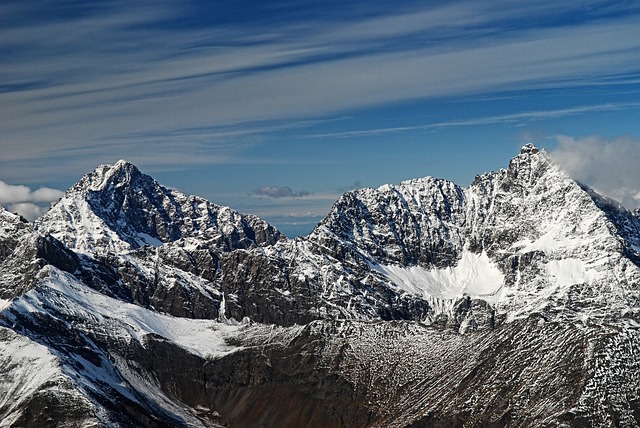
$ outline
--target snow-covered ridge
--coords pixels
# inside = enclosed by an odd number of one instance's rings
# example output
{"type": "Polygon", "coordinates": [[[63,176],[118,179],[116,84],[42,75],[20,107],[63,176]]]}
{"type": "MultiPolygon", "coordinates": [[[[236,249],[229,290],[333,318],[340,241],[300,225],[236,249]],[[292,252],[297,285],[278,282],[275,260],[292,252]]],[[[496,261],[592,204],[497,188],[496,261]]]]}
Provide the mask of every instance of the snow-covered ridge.
{"type": "MultiPolygon", "coordinates": [[[[566,301],[604,302],[634,311],[635,286],[640,276],[636,262],[627,258],[640,243],[636,217],[616,217],[602,211],[602,203],[558,167],[544,151],[527,144],[505,169],[481,175],[466,189],[450,181],[427,177],[345,193],[334,205],[329,214],[309,236],[295,241],[279,240],[279,232],[261,220],[164,187],[125,161],[99,167],[73,187],[51,211],[36,223],[40,233],[50,233],[74,250],[91,255],[128,253],[145,245],[158,246],[168,245],[164,262],[174,267],[151,268],[151,259],[140,265],[121,257],[126,266],[148,266],[139,270],[139,281],[151,277],[154,284],[172,288],[157,277],[158,273],[187,269],[190,275],[169,275],[181,279],[207,271],[207,288],[222,290],[210,303],[225,299],[225,308],[240,318],[247,316],[240,295],[255,303],[247,289],[257,294],[256,281],[268,304],[278,304],[289,324],[293,319],[287,305],[306,308],[316,317],[374,318],[387,315],[385,307],[402,307],[402,317],[432,318],[444,307],[450,307],[463,296],[490,303],[497,312],[524,315],[548,306],[559,307],[566,301]],[[321,299],[314,310],[302,296],[309,288],[321,299]],[[238,250],[251,250],[246,255],[220,256],[238,250]],[[592,288],[602,289],[604,297],[590,292],[592,288]],[[424,301],[431,307],[431,315],[425,315],[424,301]],[[618,218],[631,219],[623,228],[618,218]]],[[[196,290],[203,288],[197,284],[183,289],[196,290]]]]}
{"type": "Polygon", "coordinates": [[[444,267],[455,261],[463,245],[458,225],[464,220],[464,194],[462,188],[449,181],[426,177],[422,179],[406,181],[398,185],[385,185],[375,189],[362,189],[346,193],[336,202],[328,215],[312,233],[309,238],[316,241],[324,239],[323,235],[328,231],[339,239],[354,245],[369,258],[383,263],[418,264],[428,267],[433,265],[444,267]]]}
{"type": "MultiPolygon", "coordinates": [[[[182,348],[185,355],[192,355],[203,363],[226,357],[243,349],[242,345],[229,343],[230,339],[258,337],[261,342],[292,340],[302,327],[286,328],[209,320],[174,317],[106,296],[89,288],[72,275],[46,265],[38,275],[42,278],[35,288],[9,302],[0,311],[0,427],[18,425],[34,417],[24,413],[42,396],[49,397],[58,406],[79,406],[81,409],[69,408],[70,418],[76,417],[74,411],[84,415],[84,421],[73,426],[113,426],[116,420],[109,409],[116,403],[138,406],[145,413],[152,412],[166,419],[167,426],[187,426],[210,427],[198,419],[194,412],[174,397],[175,392],[166,391],[156,379],[140,367],[146,352],[151,352],[150,342],[165,343],[182,348]],[[20,335],[8,329],[22,325],[20,335]]],[[[183,367],[178,364],[175,375],[179,379],[183,367]]],[[[57,418],[49,410],[44,417],[57,418]]]]}
{"type": "Polygon", "coordinates": [[[23,407],[36,394],[47,387],[54,389],[65,377],[61,370],[59,360],[48,348],[10,330],[0,326],[0,369],[2,373],[2,382],[0,382],[0,407],[3,411],[0,426],[4,427],[15,426],[23,412],[23,407]]]}
{"type": "Polygon", "coordinates": [[[4,239],[15,238],[16,234],[21,230],[25,230],[30,227],[25,220],[20,215],[9,212],[4,207],[0,206],[0,239],[4,239]]]}

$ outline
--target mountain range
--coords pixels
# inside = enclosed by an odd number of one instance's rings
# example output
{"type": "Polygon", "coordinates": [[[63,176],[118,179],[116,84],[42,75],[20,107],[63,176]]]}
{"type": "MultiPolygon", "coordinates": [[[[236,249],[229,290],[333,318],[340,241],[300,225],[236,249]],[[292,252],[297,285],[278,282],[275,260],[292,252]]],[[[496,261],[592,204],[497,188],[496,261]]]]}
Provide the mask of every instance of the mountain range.
{"type": "Polygon", "coordinates": [[[69,189],[47,213],[33,223],[0,208],[0,426],[41,427],[220,427],[292,426],[319,427],[407,427],[640,426],[640,210],[632,212],[571,178],[542,150],[527,144],[505,169],[480,175],[467,187],[430,177],[344,193],[309,236],[290,239],[262,219],[163,186],[126,161],[100,166],[69,189]]]}

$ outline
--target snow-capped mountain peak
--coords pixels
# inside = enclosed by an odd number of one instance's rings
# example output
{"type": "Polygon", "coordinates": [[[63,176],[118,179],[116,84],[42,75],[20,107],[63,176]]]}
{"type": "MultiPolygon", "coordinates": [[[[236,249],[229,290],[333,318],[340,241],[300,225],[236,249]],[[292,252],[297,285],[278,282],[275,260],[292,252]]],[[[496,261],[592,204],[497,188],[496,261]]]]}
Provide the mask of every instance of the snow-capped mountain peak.
{"type": "MultiPolygon", "coordinates": [[[[308,237],[292,242],[284,241],[272,251],[223,256],[221,252],[274,245],[281,235],[271,226],[254,216],[244,216],[227,207],[218,206],[203,199],[167,189],[126,161],[100,166],[68,191],[58,204],[35,224],[38,231],[52,235],[74,250],[91,254],[125,253],[145,245],[175,244],[165,252],[184,266],[192,266],[199,257],[192,248],[208,248],[219,253],[205,265],[191,268],[195,271],[218,269],[214,263],[223,263],[221,280],[227,289],[244,296],[246,280],[234,267],[238,262],[270,290],[296,290],[308,286],[308,278],[313,278],[324,299],[346,317],[379,314],[396,299],[423,300],[415,315],[401,315],[424,317],[426,301],[431,308],[431,319],[442,314],[449,315],[460,299],[467,298],[489,302],[499,314],[526,314],[569,302],[606,302],[624,312],[634,304],[633,284],[640,278],[637,262],[640,244],[638,220],[627,211],[621,211],[569,177],[544,151],[527,144],[505,169],[480,175],[466,188],[446,180],[428,177],[349,192],[340,197],[324,220],[308,237]],[[371,294],[366,281],[375,281],[378,292],[371,294]],[[602,290],[595,296],[588,290],[602,290]],[[186,253],[175,252],[182,247],[186,253]]],[[[240,318],[250,313],[232,300],[225,306],[240,318]]],[[[295,299],[282,300],[284,308],[295,299]]]]}
{"type": "Polygon", "coordinates": [[[141,178],[142,174],[135,165],[125,160],[120,160],[113,165],[100,165],[93,173],[88,175],[89,181],[88,187],[93,191],[101,191],[110,186],[114,186],[118,187],[128,185],[134,185],[135,181],[141,178]]]}
{"type": "Polygon", "coordinates": [[[70,247],[81,252],[94,253],[120,252],[135,249],[145,245],[158,245],[183,239],[197,239],[219,248],[247,248],[253,246],[271,245],[279,239],[280,233],[272,226],[252,215],[243,215],[228,207],[219,206],[197,196],[189,196],[162,186],[149,176],[142,173],[132,163],[122,160],[112,166],[103,164],[91,173],[86,175],[75,185],[41,218],[36,221],[36,228],[43,233],[49,233],[70,247]]]}
{"type": "Polygon", "coordinates": [[[7,211],[4,207],[0,206],[0,239],[4,238],[8,238],[12,236],[16,235],[17,231],[28,228],[28,221],[18,214],[10,213],[12,212],[7,211]]]}
{"type": "Polygon", "coordinates": [[[427,299],[436,311],[450,311],[457,301],[465,296],[490,302],[497,312],[513,316],[589,303],[601,309],[589,313],[602,315],[614,307],[623,312],[635,308],[640,277],[636,256],[640,231],[634,218],[629,212],[599,202],[597,195],[572,179],[544,151],[527,144],[505,169],[481,175],[467,188],[429,177],[371,189],[356,190],[343,195],[309,239],[321,243],[326,248],[350,247],[400,290],[427,299]]]}
{"type": "Polygon", "coordinates": [[[545,150],[541,150],[531,144],[527,144],[521,149],[520,154],[515,157],[511,160],[507,169],[508,174],[512,179],[516,180],[522,184],[534,184],[536,180],[542,177],[552,165],[551,159],[545,150]]]}

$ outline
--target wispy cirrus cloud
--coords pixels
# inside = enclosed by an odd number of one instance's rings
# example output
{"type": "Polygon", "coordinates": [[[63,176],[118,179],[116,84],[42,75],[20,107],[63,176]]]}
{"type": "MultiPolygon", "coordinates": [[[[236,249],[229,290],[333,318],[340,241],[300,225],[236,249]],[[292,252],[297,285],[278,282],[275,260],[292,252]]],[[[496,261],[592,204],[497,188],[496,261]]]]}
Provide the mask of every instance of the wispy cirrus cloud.
{"type": "MultiPolygon", "coordinates": [[[[181,130],[263,121],[293,121],[414,99],[487,93],[493,91],[600,84],[605,76],[609,86],[639,73],[640,19],[637,6],[591,1],[585,14],[585,2],[460,2],[437,6],[403,6],[382,14],[369,12],[365,6],[344,18],[328,16],[278,22],[267,27],[262,22],[214,22],[207,26],[188,25],[186,8],[175,2],[110,3],[48,21],[28,19],[28,7],[15,3],[6,4],[1,47],[6,54],[0,69],[3,82],[0,107],[4,161],[54,156],[62,151],[91,147],[92,157],[102,157],[121,142],[119,135],[156,135],[158,140],[180,135],[181,130]],[[584,18],[569,25],[554,25],[544,17],[581,12],[584,18]],[[16,24],[11,16],[26,16],[16,24]]],[[[183,150],[179,163],[203,158],[204,152],[215,153],[230,140],[215,134],[202,143],[203,150],[183,150]]],[[[177,153],[159,151],[167,160],[177,153]]],[[[130,139],[126,145],[136,145],[136,139],[130,139]]],[[[185,140],[195,135],[183,133],[185,140]]]]}
{"type": "Polygon", "coordinates": [[[339,138],[344,138],[381,135],[393,133],[408,132],[435,129],[479,126],[501,124],[518,124],[532,122],[549,119],[554,119],[586,113],[629,110],[640,107],[640,102],[624,102],[622,103],[608,103],[596,105],[578,106],[568,108],[530,111],[499,115],[487,116],[469,119],[459,120],[452,120],[418,125],[354,130],[337,132],[314,134],[307,134],[302,138],[324,138],[328,137],[339,138]]]}

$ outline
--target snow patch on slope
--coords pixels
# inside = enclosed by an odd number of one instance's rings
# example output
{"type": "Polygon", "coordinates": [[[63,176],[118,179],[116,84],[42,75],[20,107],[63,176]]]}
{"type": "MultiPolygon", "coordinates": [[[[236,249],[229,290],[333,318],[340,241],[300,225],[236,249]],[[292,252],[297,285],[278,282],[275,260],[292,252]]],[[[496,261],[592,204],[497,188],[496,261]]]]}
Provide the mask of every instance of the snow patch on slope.
{"type": "Polygon", "coordinates": [[[0,384],[0,426],[12,426],[21,415],[24,403],[31,399],[36,392],[42,389],[43,385],[48,382],[54,384],[54,380],[63,377],[60,368],[58,358],[51,353],[48,348],[6,329],[0,327],[0,368],[2,368],[2,380],[0,384]]]}
{"type": "Polygon", "coordinates": [[[115,253],[124,253],[130,250],[131,246],[120,238],[116,231],[112,230],[103,220],[94,213],[86,200],[82,199],[75,199],[65,196],[58,203],[47,215],[53,217],[54,221],[48,221],[38,220],[37,225],[41,233],[49,233],[71,249],[79,253],[88,254],[96,253],[100,254],[115,253]]]}
{"type": "Polygon", "coordinates": [[[142,246],[147,245],[158,247],[164,245],[164,242],[146,233],[138,233],[137,236],[137,241],[138,245],[142,246]]]}
{"type": "Polygon", "coordinates": [[[100,325],[112,325],[117,329],[143,343],[143,338],[150,334],[156,334],[203,358],[224,356],[239,349],[226,344],[225,337],[241,327],[227,325],[211,320],[191,319],[175,317],[158,313],[133,304],[126,303],[101,294],[81,284],[73,276],[47,265],[49,276],[41,283],[41,287],[46,287],[44,292],[33,290],[13,301],[11,307],[24,313],[45,312],[43,299],[47,299],[46,306],[53,306],[62,312],[68,312],[69,318],[97,319],[100,325]]]}
{"type": "Polygon", "coordinates": [[[498,268],[489,258],[485,252],[478,254],[463,250],[462,256],[455,267],[449,267],[442,269],[428,269],[418,266],[404,267],[396,265],[374,265],[373,268],[385,275],[395,284],[397,288],[410,294],[441,299],[455,299],[465,296],[478,297],[491,302],[500,300],[500,292],[504,283],[504,276],[498,268]]]}
{"type": "Polygon", "coordinates": [[[601,275],[596,271],[591,269],[587,269],[585,262],[579,259],[569,258],[570,259],[553,260],[547,263],[547,269],[550,275],[554,278],[556,283],[560,286],[567,286],[575,284],[588,283],[592,283],[601,275]]]}

